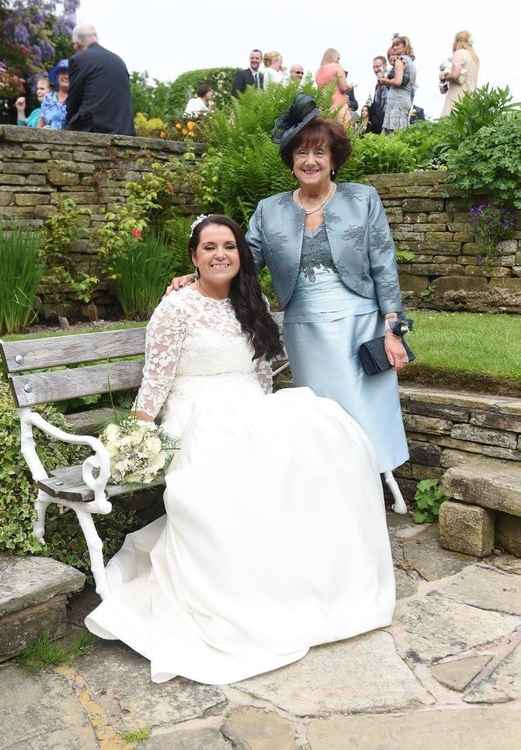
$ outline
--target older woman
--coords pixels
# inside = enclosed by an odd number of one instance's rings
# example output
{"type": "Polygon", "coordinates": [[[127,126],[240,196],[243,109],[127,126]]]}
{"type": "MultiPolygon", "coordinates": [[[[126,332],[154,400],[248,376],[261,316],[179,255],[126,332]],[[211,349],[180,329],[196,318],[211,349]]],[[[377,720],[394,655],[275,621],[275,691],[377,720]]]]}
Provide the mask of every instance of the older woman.
{"type": "Polygon", "coordinates": [[[479,68],[479,59],[473,47],[471,34],[467,31],[461,31],[456,34],[453,44],[452,68],[447,72],[440,74],[440,80],[447,83],[448,89],[445,98],[441,117],[449,116],[454,105],[465,93],[476,90],[479,68]]]}
{"type": "Polygon", "coordinates": [[[279,119],[277,136],[282,159],[292,170],[299,184],[298,189],[261,200],[251,220],[247,237],[258,267],[268,265],[284,316],[284,338],[295,384],[310,386],[316,394],[336,400],[361,424],[375,448],[379,468],[395,492],[396,509],[403,510],[403,501],[397,492],[391,471],[409,458],[401,413],[396,373],[408,360],[401,338],[393,332],[402,307],[393,241],[381,201],[374,187],[351,183],[334,183],[335,175],[350,154],[350,144],[341,125],[321,118],[312,98],[299,94],[288,113],[279,119]],[[358,357],[359,344],[385,334],[385,351],[393,368],[372,377],[364,373],[358,357]]]}
{"type": "Polygon", "coordinates": [[[412,47],[409,38],[405,36],[394,36],[388,56],[393,66],[393,73],[388,77],[382,76],[378,81],[379,85],[387,86],[389,90],[386,99],[383,129],[386,133],[391,133],[409,126],[409,114],[412,106],[416,85],[416,69],[412,47]]]}
{"type": "Polygon", "coordinates": [[[17,112],[17,125],[35,128],[39,126],[41,115],[41,105],[45,97],[50,91],[50,84],[47,74],[42,74],[37,77],[35,91],[39,106],[33,110],[26,117],[26,101],[25,97],[21,97],[16,100],[15,105],[17,112]]]}

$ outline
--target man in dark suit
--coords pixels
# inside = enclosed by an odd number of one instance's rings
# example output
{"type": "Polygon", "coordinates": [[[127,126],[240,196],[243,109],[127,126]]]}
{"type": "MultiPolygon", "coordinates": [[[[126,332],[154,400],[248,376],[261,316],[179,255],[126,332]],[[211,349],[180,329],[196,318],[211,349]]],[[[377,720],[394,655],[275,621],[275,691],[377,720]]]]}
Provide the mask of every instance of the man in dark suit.
{"type": "Polygon", "coordinates": [[[243,93],[248,85],[260,89],[264,89],[264,78],[263,73],[259,70],[262,60],[262,53],[258,48],[251,51],[249,58],[250,67],[246,69],[237,71],[234,78],[232,86],[232,95],[237,97],[239,93],[243,93]]]}
{"type": "Polygon", "coordinates": [[[373,100],[369,108],[370,132],[377,134],[382,132],[384,116],[385,116],[385,107],[388,91],[387,87],[379,84],[378,80],[385,75],[387,61],[384,56],[378,56],[373,59],[373,70],[377,79],[373,100]]]}
{"type": "Polygon", "coordinates": [[[72,38],[76,52],[69,62],[70,87],[67,102],[67,110],[66,129],[78,131],[135,135],[133,120],[132,103],[128,71],[121,58],[98,44],[96,30],[92,25],[85,24],[74,28],[72,38]]]}

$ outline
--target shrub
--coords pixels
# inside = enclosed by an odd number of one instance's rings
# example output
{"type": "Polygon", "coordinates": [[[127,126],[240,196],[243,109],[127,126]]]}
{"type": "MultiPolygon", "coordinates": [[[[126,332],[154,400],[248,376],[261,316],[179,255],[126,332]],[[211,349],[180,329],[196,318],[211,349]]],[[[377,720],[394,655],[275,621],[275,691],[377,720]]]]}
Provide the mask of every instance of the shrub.
{"type": "Polygon", "coordinates": [[[116,278],[116,284],[117,296],[126,318],[133,320],[148,320],[164,293],[166,286],[174,274],[173,254],[165,238],[154,234],[148,234],[142,239],[136,239],[128,244],[126,252],[116,257],[113,267],[116,278]]]}
{"type": "Polygon", "coordinates": [[[140,113],[147,118],[154,118],[165,119],[168,108],[167,104],[171,89],[173,83],[167,82],[162,82],[157,79],[150,80],[147,72],[141,73],[134,71],[130,76],[130,85],[133,102],[133,110],[136,115],[140,113]]]}
{"type": "Polygon", "coordinates": [[[409,146],[414,152],[416,164],[416,168],[423,169],[428,169],[439,166],[445,162],[444,153],[444,146],[446,142],[446,133],[448,128],[447,121],[447,117],[437,122],[423,121],[419,121],[407,128],[398,131],[391,137],[394,139],[409,146]]]}
{"type": "MultiPolygon", "coordinates": [[[[19,420],[7,383],[0,379],[0,444],[2,448],[2,459],[0,469],[0,551],[12,554],[41,554],[52,557],[88,573],[90,569],[86,545],[75,514],[71,511],[61,516],[54,504],[49,508],[46,535],[47,545],[41,545],[33,535],[32,524],[35,517],[34,506],[37,489],[20,449],[20,433],[19,420]]],[[[137,527],[135,513],[115,508],[110,515],[98,517],[96,522],[100,535],[104,540],[104,553],[107,559],[120,548],[125,534],[137,527]]],[[[34,431],[37,453],[48,471],[59,466],[70,465],[80,462],[87,455],[84,448],[53,440],[39,431],[34,431]]],[[[65,418],[51,405],[38,409],[44,418],[61,429],[67,429],[65,418]]]]}
{"type": "Polygon", "coordinates": [[[491,87],[487,84],[471,92],[467,93],[457,101],[446,121],[445,144],[450,149],[456,149],[478,133],[481,128],[493,126],[504,115],[511,112],[519,111],[519,104],[513,102],[509,88],[491,87]]]}
{"type": "Polygon", "coordinates": [[[182,114],[189,99],[194,96],[198,85],[203,82],[207,82],[212,86],[215,95],[214,100],[217,109],[223,106],[230,101],[232,82],[237,68],[222,67],[224,68],[211,68],[188,71],[178,76],[170,86],[165,113],[167,117],[174,117],[182,114]]]}
{"type": "Polygon", "coordinates": [[[469,195],[475,194],[486,195],[502,206],[513,206],[521,209],[521,160],[518,156],[521,152],[521,113],[502,115],[492,124],[483,126],[474,134],[462,141],[457,149],[448,154],[448,166],[451,179],[456,187],[469,195]]]}
{"type": "Polygon", "coordinates": [[[419,161],[412,147],[393,136],[387,136],[368,134],[363,137],[353,139],[353,152],[347,163],[339,172],[338,179],[343,180],[357,179],[367,175],[387,173],[409,172],[415,169],[419,161]]]}
{"type": "Polygon", "coordinates": [[[43,271],[39,258],[39,243],[37,235],[18,231],[7,233],[0,230],[0,334],[15,333],[21,330],[31,322],[35,316],[35,306],[37,298],[37,291],[43,271]]]}

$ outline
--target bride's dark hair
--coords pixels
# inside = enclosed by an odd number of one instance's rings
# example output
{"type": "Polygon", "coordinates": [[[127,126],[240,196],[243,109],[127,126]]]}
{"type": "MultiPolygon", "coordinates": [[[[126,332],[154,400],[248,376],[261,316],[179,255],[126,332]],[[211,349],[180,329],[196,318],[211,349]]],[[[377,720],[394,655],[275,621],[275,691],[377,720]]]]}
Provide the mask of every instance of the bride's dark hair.
{"type": "Polygon", "coordinates": [[[252,254],[242,230],[236,222],[224,215],[212,214],[198,223],[194,228],[188,244],[189,253],[192,258],[199,243],[201,233],[204,228],[212,224],[226,226],[232,231],[238,248],[240,263],[240,269],[236,276],[232,279],[230,293],[230,300],[243,332],[248,335],[254,350],[254,359],[264,356],[269,360],[283,354],[283,350],[278,327],[270,313],[258,280],[252,254]]]}

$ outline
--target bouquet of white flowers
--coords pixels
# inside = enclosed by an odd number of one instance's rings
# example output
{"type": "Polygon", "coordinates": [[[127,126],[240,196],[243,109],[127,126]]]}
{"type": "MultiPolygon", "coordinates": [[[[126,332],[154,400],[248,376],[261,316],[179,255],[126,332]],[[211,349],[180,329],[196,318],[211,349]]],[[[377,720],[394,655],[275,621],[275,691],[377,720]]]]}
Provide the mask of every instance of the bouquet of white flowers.
{"type": "MultiPolygon", "coordinates": [[[[452,57],[449,57],[440,64],[439,68],[440,72],[439,76],[440,80],[439,87],[440,93],[445,94],[447,93],[449,86],[448,81],[446,77],[450,74],[452,67],[453,62],[452,57]]],[[[467,71],[463,67],[460,73],[455,82],[461,86],[465,82],[467,71]]]]}
{"type": "Polygon", "coordinates": [[[110,456],[111,468],[111,480],[116,484],[129,483],[150,484],[167,468],[179,446],[178,442],[169,436],[153,422],[140,421],[133,416],[127,416],[117,423],[111,423],[105,428],[100,437],[110,456]]]}

